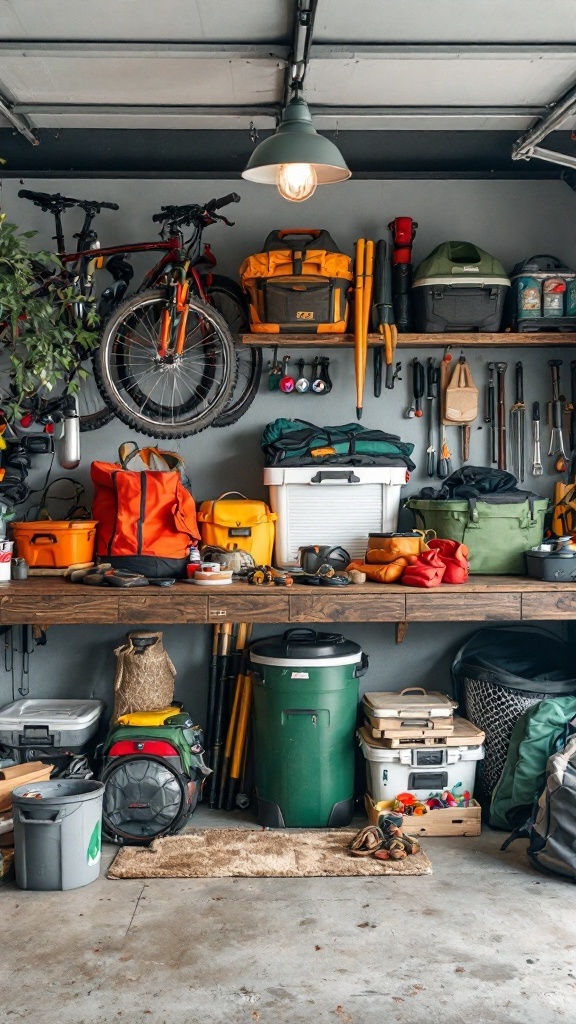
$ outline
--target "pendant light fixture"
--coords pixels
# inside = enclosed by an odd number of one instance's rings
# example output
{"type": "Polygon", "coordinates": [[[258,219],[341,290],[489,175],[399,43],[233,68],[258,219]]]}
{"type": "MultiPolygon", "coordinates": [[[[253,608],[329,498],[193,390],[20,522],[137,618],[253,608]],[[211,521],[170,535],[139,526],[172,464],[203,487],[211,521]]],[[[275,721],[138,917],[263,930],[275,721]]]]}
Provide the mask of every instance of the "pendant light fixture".
{"type": "Polygon", "coordinates": [[[315,130],[307,103],[299,94],[299,84],[293,83],[294,95],[284,110],[281,121],[274,135],[260,143],[254,150],[246,167],[242,174],[242,178],[259,183],[276,185],[281,195],[288,200],[298,202],[308,199],[319,185],[346,180],[352,175],[338,148],[315,130]]]}

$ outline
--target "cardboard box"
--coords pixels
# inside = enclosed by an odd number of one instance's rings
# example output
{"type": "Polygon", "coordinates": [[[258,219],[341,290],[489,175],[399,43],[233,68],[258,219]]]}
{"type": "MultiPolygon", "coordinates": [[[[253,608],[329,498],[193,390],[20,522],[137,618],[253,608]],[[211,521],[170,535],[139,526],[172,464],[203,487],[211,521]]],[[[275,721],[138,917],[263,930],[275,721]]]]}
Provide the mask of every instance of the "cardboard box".
{"type": "MultiPolygon", "coordinates": [[[[436,836],[477,836],[481,834],[481,807],[475,800],[471,800],[468,807],[447,808],[432,810],[424,815],[403,815],[403,829],[408,833],[419,837],[436,836]]],[[[393,801],[384,801],[377,804],[369,794],[365,794],[365,807],[370,824],[377,825],[379,814],[392,809],[393,801]]]]}

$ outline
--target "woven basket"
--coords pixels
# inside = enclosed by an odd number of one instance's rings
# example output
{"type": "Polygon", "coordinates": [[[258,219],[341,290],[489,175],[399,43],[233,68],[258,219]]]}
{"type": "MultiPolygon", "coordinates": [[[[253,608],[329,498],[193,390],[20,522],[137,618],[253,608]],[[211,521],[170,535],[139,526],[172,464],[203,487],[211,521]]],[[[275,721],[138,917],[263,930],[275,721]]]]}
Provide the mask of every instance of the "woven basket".
{"type": "Polygon", "coordinates": [[[123,715],[138,712],[160,710],[169,706],[173,701],[176,670],[162,644],[163,632],[136,632],[127,634],[127,644],[115,650],[117,661],[114,689],[114,722],[123,715]]]}

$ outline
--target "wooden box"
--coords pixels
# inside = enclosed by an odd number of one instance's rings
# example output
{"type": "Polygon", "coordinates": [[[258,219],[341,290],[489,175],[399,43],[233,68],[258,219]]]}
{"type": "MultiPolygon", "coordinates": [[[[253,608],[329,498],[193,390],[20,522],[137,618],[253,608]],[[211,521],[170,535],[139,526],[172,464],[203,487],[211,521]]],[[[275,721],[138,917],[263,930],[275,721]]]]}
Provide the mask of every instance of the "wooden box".
{"type": "MultiPolygon", "coordinates": [[[[468,807],[445,808],[430,811],[424,815],[411,816],[407,815],[403,816],[403,829],[408,833],[419,837],[444,836],[477,836],[481,834],[481,807],[475,800],[471,800],[468,807]]],[[[377,805],[369,794],[365,794],[365,807],[370,824],[377,825],[379,816],[386,808],[386,803],[392,808],[392,802],[386,802],[377,805]]]]}

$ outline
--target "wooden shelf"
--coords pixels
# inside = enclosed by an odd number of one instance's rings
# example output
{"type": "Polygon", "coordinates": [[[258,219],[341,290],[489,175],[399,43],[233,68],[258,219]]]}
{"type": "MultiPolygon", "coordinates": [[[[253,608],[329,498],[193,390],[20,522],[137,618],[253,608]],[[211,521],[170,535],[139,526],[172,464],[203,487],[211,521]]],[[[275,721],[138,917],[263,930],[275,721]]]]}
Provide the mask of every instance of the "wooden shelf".
{"type": "MultiPolygon", "coordinates": [[[[466,347],[476,348],[493,347],[557,347],[576,346],[576,332],[568,333],[507,333],[489,333],[399,334],[398,339],[398,348],[417,347],[430,347],[444,349],[447,345],[453,348],[466,347]]],[[[282,349],[293,347],[311,347],[316,349],[354,347],[354,339],[352,334],[335,335],[323,334],[245,334],[240,336],[244,345],[267,347],[277,346],[282,349]]],[[[383,343],[379,334],[369,334],[367,344],[371,347],[383,343]]]]}

